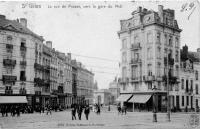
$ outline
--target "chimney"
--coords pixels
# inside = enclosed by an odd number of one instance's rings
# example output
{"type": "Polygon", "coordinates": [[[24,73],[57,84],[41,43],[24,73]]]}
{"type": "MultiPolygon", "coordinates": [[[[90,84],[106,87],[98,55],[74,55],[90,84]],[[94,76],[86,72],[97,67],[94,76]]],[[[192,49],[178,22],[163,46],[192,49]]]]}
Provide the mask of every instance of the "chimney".
{"type": "Polygon", "coordinates": [[[200,53],[200,48],[197,48],[197,52],[200,53]]]}
{"type": "Polygon", "coordinates": [[[71,61],[71,53],[67,53],[68,56],[71,61]]]}
{"type": "Polygon", "coordinates": [[[20,24],[25,27],[27,27],[27,19],[25,18],[20,18],[20,24]]]}
{"type": "Polygon", "coordinates": [[[47,47],[52,49],[52,41],[46,41],[46,43],[47,47]]]}
{"type": "Polygon", "coordinates": [[[158,5],[158,14],[160,18],[161,23],[163,23],[163,18],[164,20],[163,15],[163,6],[162,5],[158,5]]]}
{"type": "Polygon", "coordinates": [[[4,15],[0,15],[0,19],[6,19],[6,16],[4,15]]]}
{"type": "Polygon", "coordinates": [[[138,12],[140,13],[142,11],[142,7],[140,5],[137,9],[138,12]]]}

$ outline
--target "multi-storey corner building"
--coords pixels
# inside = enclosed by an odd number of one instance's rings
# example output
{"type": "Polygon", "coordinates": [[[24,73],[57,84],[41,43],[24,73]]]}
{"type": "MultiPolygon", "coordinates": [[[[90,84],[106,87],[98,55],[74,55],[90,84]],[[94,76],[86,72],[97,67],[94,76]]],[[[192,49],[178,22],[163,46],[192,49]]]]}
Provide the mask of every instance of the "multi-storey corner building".
{"type": "Polygon", "coordinates": [[[29,106],[30,105],[35,104],[35,102],[39,100],[34,96],[37,91],[41,91],[39,85],[35,86],[34,82],[35,80],[35,76],[38,77],[42,78],[42,73],[37,72],[34,68],[34,63],[36,63],[41,64],[42,60],[41,57],[41,53],[36,57],[35,49],[35,44],[40,44],[40,49],[42,52],[42,46],[43,38],[34,33],[27,28],[27,21],[24,17],[19,20],[8,20],[4,15],[0,15],[0,70],[0,93],[1,95],[12,96],[18,96],[22,95],[27,96],[29,106]]]}
{"type": "Polygon", "coordinates": [[[136,109],[140,108],[145,109],[152,109],[152,95],[155,93],[157,96],[157,105],[159,111],[166,109],[167,81],[167,75],[169,75],[169,85],[172,87],[178,85],[179,78],[180,62],[180,34],[181,30],[178,26],[178,24],[175,18],[175,11],[170,9],[164,9],[162,5],[158,5],[158,12],[144,8],[138,7],[137,10],[132,12],[132,17],[126,20],[121,20],[121,29],[118,33],[119,37],[121,41],[121,63],[120,67],[121,75],[120,84],[121,82],[121,87],[120,91],[122,96],[118,100],[126,103],[127,107],[130,108],[136,109]]]}

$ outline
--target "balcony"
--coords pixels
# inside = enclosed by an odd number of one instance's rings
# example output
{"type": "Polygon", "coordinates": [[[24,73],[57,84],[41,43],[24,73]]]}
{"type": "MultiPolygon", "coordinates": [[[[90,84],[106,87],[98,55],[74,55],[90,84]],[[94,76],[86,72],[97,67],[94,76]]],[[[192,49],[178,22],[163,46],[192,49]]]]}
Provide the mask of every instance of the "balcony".
{"type": "Polygon", "coordinates": [[[26,52],[26,48],[27,50],[26,46],[20,46],[20,51],[22,51],[26,52]]]}
{"type": "Polygon", "coordinates": [[[16,60],[8,59],[3,59],[3,63],[5,67],[6,66],[15,67],[16,63],[16,60]]]}
{"type": "Polygon", "coordinates": [[[49,85],[50,87],[50,79],[44,79],[44,85],[48,87],[49,85]]]}
{"type": "Polygon", "coordinates": [[[39,78],[34,78],[34,80],[35,86],[39,86],[40,87],[44,85],[44,80],[39,78]]]}
{"type": "Polygon", "coordinates": [[[131,44],[131,50],[136,50],[141,49],[140,43],[133,43],[135,44],[131,44]]]}
{"type": "Polygon", "coordinates": [[[26,61],[20,61],[20,65],[22,66],[26,66],[26,61]]]}
{"type": "Polygon", "coordinates": [[[13,49],[13,45],[11,44],[6,44],[6,46],[7,52],[8,52],[12,53],[13,49]]]}
{"type": "MultiPolygon", "coordinates": [[[[168,79],[169,83],[170,84],[176,84],[180,82],[180,79],[174,76],[170,76],[168,77],[169,81],[168,79]]],[[[162,77],[164,82],[167,82],[167,76],[165,75],[162,77]]]]}
{"type": "MultiPolygon", "coordinates": [[[[169,58],[168,61],[168,65],[174,65],[174,59],[173,58],[169,58]]],[[[164,57],[164,64],[167,65],[167,57],[164,57]]]]}
{"type": "Polygon", "coordinates": [[[193,89],[186,88],[185,91],[186,94],[191,95],[193,93],[193,89]]]}
{"type": "Polygon", "coordinates": [[[20,88],[19,93],[25,95],[27,91],[26,90],[25,88],[20,88]]]}
{"type": "Polygon", "coordinates": [[[26,77],[24,76],[20,76],[20,81],[26,81],[26,77]]]}
{"type": "Polygon", "coordinates": [[[3,80],[3,84],[10,83],[16,84],[15,83],[17,80],[17,76],[15,76],[3,75],[2,80],[3,80]]]}
{"type": "Polygon", "coordinates": [[[131,59],[131,60],[130,64],[133,65],[137,65],[141,63],[142,63],[141,59],[137,58],[138,59],[131,59]]]}
{"type": "Polygon", "coordinates": [[[5,92],[5,94],[13,94],[13,90],[11,89],[6,89],[5,92]]]}
{"type": "Polygon", "coordinates": [[[150,82],[155,81],[155,76],[153,75],[149,75],[147,76],[143,76],[143,80],[146,82],[150,82]]]}
{"type": "Polygon", "coordinates": [[[133,77],[129,80],[133,83],[136,82],[138,82],[142,81],[142,77],[133,77]]]}
{"type": "Polygon", "coordinates": [[[43,65],[43,69],[47,72],[50,72],[50,65],[43,65]]]}
{"type": "Polygon", "coordinates": [[[38,70],[42,71],[44,69],[43,66],[37,63],[35,63],[34,66],[35,69],[38,70]]]}
{"type": "Polygon", "coordinates": [[[162,76],[156,76],[156,81],[163,81],[163,80],[162,76]]]}

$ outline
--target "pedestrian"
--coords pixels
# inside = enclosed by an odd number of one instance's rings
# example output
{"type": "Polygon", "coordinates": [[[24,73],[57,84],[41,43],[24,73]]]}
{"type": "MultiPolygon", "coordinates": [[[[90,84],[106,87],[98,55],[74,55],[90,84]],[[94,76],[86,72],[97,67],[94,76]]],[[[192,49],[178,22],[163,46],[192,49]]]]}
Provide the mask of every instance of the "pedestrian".
{"type": "Polygon", "coordinates": [[[4,114],[5,110],[4,105],[2,105],[1,108],[2,117],[4,117],[4,114]]]}
{"type": "Polygon", "coordinates": [[[100,105],[97,105],[97,114],[100,115],[101,110],[100,109],[100,105]]]}
{"type": "Polygon", "coordinates": [[[78,105],[77,113],[78,113],[79,120],[81,120],[82,113],[82,109],[83,110],[81,105],[78,105]]]}
{"type": "Polygon", "coordinates": [[[49,112],[50,116],[51,114],[51,107],[49,103],[47,106],[47,116],[49,112]]]}
{"type": "Polygon", "coordinates": [[[75,104],[72,104],[71,107],[72,120],[76,120],[76,108],[75,104]]]}
{"type": "Polygon", "coordinates": [[[121,112],[121,108],[119,104],[117,108],[118,110],[118,116],[121,112]]]}
{"type": "Polygon", "coordinates": [[[85,108],[84,112],[86,117],[86,119],[87,121],[89,116],[90,110],[89,105],[88,104],[85,108]]]}

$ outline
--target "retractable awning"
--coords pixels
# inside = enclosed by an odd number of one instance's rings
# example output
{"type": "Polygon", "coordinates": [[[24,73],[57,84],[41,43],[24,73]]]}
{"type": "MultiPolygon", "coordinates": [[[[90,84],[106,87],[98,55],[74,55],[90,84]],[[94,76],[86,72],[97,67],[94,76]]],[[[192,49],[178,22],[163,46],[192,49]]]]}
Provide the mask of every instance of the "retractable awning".
{"type": "Polygon", "coordinates": [[[0,96],[0,104],[6,104],[19,103],[27,103],[27,99],[26,96],[0,96]]]}
{"type": "Polygon", "coordinates": [[[151,95],[133,95],[133,96],[129,101],[129,102],[138,103],[145,103],[150,99],[151,95]]]}
{"type": "Polygon", "coordinates": [[[119,96],[116,100],[117,101],[126,101],[132,97],[132,94],[123,94],[119,96]]]}

